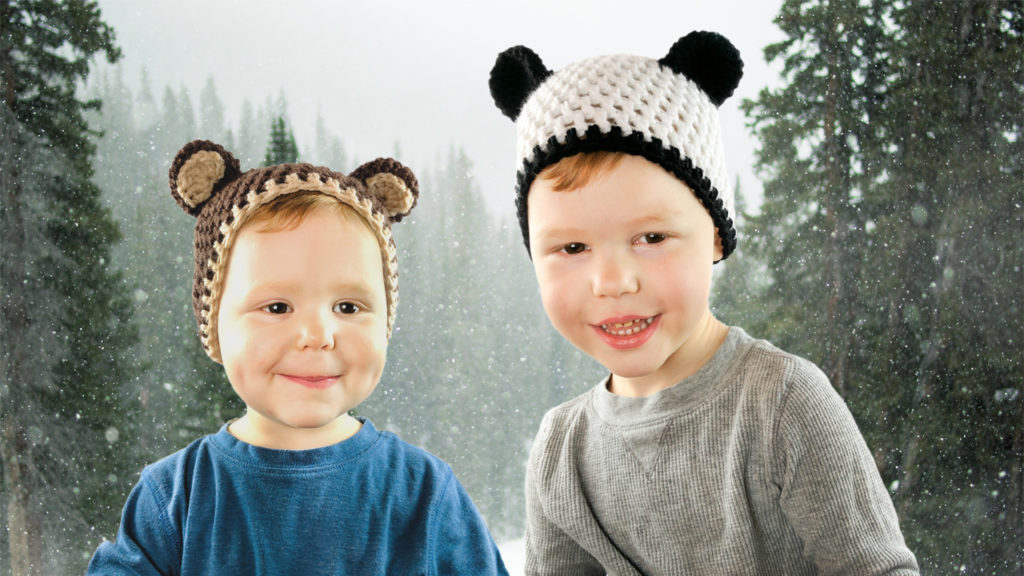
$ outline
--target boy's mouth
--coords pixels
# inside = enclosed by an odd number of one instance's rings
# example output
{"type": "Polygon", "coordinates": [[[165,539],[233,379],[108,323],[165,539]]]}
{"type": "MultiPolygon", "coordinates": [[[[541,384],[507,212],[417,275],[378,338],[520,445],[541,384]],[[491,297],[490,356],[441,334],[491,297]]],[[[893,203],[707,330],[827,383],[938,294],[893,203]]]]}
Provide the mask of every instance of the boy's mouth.
{"type": "Polygon", "coordinates": [[[605,344],[616,350],[631,350],[643,346],[656,332],[660,322],[661,315],[646,317],[627,317],[611,319],[600,324],[592,326],[599,337],[605,344]]]}
{"type": "Polygon", "coordinates": [[[308,388],[319,389],[324,389],[330,387],[337,381],[337,377],[333,376],[304,376],[281,374],[284,378],[292,382],[308,388]]]}
{"type": "Polygon", "coordinates": [[[630,320],[626,322],[616,322],[601,324],[600,327],[604,332],[617,336],[629,336],[638,333],[649,326],[654,321],[655,317],[650,317],[630,320]]]}

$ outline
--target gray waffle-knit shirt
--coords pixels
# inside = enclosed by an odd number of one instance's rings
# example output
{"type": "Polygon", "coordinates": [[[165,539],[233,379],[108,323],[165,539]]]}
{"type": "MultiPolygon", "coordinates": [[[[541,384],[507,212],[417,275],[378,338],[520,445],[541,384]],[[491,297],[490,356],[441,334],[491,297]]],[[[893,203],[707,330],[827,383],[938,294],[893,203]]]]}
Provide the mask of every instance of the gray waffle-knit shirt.
{"type": "Polygon", "coordinates": [[[600,574],[629,575],[683,575],[919,574],[915,557],[905,545],[892,504],[865,443],[847,407],[818,367],[732,326],[721,348],[695,375],[648,398],[621,397],[607,391],[606,382],[546,413],[530,453],[526,483],[528,512],[526,573],[564,576],[600,574]]]}

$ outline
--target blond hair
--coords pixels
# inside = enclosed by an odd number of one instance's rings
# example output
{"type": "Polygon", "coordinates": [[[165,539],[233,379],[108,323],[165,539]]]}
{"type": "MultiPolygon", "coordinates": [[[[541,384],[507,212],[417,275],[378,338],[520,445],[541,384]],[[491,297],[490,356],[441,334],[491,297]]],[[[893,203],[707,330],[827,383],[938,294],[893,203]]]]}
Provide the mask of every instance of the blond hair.
{"type": "Polygon", "coordinates": [[[299,226],[308,215],[321,210],[325,210],[335,213],[348,223],[359,223],[372,233],[368,223],[348,205],[333,196],[313,191],[299,191],[294,193],[282,195],[258,207],[245,222],[244,226],[259,225],[258,232],[271,232],[291,230],[299,226]]]}

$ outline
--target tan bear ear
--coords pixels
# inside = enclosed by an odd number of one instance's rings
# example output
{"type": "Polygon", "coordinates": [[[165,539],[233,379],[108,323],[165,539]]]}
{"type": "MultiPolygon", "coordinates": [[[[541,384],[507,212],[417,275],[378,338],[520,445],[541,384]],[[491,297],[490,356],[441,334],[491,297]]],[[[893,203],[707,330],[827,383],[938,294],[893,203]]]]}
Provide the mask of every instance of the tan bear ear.
{"type": "Polygon", "coordinates": [[[398,222],[414,208],[418,200],[418,182],[412,171],[394,159],[388,158],[379,158],[373,161],[365,163],[349,175],[360,181],[365,185],[370,196],[377,199],[391,222],[398,222]]]}
{"type": "Polygon", "coordinates": [[[169,172],[169,182],[172,195],[180,206],[191,215],[197,216],[206,202],[227,183],[237,178],[240,173],[238,160],[221,146],[206,140],[196,140],[187,144],[177,153],[169,172]]]}

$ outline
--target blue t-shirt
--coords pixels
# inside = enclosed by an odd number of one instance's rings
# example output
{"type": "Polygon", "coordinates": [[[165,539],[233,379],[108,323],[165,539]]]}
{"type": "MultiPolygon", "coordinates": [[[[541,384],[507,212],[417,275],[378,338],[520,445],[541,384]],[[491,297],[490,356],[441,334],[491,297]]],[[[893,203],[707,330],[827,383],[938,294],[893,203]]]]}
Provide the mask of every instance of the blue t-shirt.
{"type": "Polygon", "coordinates": [[[361,430],[343,443],[311,450],[294,451],[259,448],[234,438],[225,427],[145,469],[126,502],[116,542],[102,542],[89,565],[88,574],[237,575],[370,575],[399,574],[404,575],[507,574],[500,555],[478,511],[446,462],[364,421],[361,430]]]}

